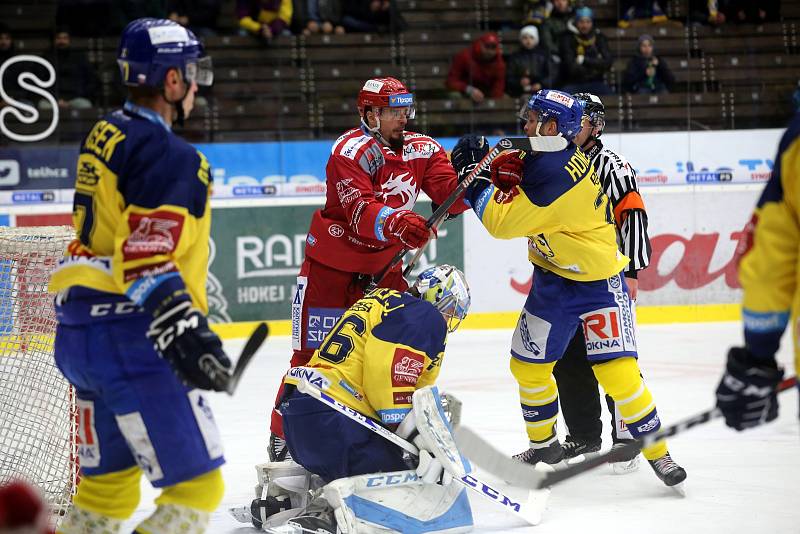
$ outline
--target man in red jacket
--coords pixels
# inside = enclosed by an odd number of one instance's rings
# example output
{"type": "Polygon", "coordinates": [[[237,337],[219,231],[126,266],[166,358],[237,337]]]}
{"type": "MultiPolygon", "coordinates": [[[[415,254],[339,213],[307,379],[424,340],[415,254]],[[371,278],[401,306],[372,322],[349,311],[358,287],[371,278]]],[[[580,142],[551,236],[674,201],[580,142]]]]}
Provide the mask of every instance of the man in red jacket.
{"type": "MultiPolygon", "coordinates": [[[[385,268],[401,248],[414,249],[424,246],[431,234],[424,217],[412,211],[420,191],[424,191],[435,203],[441,204],[457,186],[457,177],[444,149],[435,139],[422,134],[405,131],[406,123],[415,116],[414,97],[399,80],[389,77],[368,80],[359,93],[357,102],[361,125],[342,134],[334,143],[326,169],[327,196],[325,206],[313,214],[306,242],[305,259],[299,274],[291,312],[293,349],[292,368],[306,364],[341,314],[364,295],[364,291],[372,276],[385,268]]],[[[269,453],[271,461],[282,461],[286,456],[280,413],[273,409],[269,453]]],[[[399,264],[385,276],[380,286],[403,291],[408,287],[399,264]]],[[[455,216],[468,208],[459,199],[448,211],[455,216]]],[[[279,403],[283,388],[276,399],[279,403]]]]}
{"type": "Polygon", "coordinates": [[[505,88],[506,66],[501,54],[501,48],[497,34],[493,32],[488,32],[475,40],[470,47],[465,48],[454,57],[447,78],[446,85],[449,90],[462,93],[468,96],[476,103],[480,103],[486,98],[499,98],[503,96],[505,88]]]}

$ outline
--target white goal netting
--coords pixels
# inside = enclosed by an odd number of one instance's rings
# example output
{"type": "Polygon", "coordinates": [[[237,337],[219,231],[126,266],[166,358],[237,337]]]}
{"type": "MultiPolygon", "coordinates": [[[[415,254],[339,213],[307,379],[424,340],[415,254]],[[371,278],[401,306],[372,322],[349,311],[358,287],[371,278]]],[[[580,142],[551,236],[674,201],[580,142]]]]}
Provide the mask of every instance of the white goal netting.
{"type": "Polygon", "coordinates": [[[52,296],[47,291],[49,277],[67,244],[75,235],[70,227],[0,227],[0,485],[16,477],[27,480],[39,486],[55,513],[62,512],[69,503],[75,489],[77,476],[76,447],[76,417],[73,391],[56,367],[53,356],[53,348],[56,323],[52,296]]]}

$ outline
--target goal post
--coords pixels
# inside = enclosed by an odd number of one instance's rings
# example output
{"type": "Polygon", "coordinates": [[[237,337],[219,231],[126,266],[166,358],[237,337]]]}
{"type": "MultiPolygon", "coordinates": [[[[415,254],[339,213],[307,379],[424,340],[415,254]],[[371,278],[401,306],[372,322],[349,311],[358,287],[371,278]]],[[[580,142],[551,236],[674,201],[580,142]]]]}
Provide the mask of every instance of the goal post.
{"type": "Polygon", "coordinates": [[[52,296],[47,289],[50,276],[70,240],[74,238],[74,230],[69,227],[0,227],[0,485],[15,479],[24,479],[39,487],[55,514],[62,513],[69,505],[77,484],[76,419],[74,391],[56,367],[54,359],[54,342],[56,322],[52,296]]]}

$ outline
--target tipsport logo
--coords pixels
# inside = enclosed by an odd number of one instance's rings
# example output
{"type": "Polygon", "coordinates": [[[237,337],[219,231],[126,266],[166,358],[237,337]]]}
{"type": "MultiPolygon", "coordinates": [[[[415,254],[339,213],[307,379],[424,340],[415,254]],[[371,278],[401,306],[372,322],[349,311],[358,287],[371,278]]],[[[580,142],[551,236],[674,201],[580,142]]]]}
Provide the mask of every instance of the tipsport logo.
{"type": "Polygon", "coordinates": [[[44,59],[33,55],[18,55],[10,58],[0,66],[0,98],[8,104],[0,110],[0,133],[17,142],[35,142],[47,138],[56,128],[59,118],[59,108],[56,99],[45,89],[53,86],[56,79],[55,71],[52,65],[44,59]],[[34,124],[39,120],[40,114],[37,108],[28,102],[15,99],[6,92],[6,87],[10,85],[11,80],[6,78],[9,67],[18,63],[35,63],[44,67],[47,72],[47,79],[42,79],[32,72],[24,71],[19,74],[16,81],[20,88],[47,100],[53,112],[50,122],[42,132],[26,134],[14,132],[7,124],[7,116],[10,115],[23,124],[34,124]]]}

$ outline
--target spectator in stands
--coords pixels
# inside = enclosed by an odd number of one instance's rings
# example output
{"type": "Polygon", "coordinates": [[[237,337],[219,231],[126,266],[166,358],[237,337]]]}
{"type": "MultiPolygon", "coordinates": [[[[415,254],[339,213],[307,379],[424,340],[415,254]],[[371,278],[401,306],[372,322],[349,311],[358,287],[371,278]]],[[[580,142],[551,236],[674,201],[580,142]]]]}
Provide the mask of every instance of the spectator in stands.
{"type": "Polygon", "coordinates": [[[540,30],[541,43],[548,52],[558,60],[559,46],[562,36],[568,32],[568,24],[574,15],[574,11],[569,0],[552,0],[553,8],[549,15],[542,24],[540,30]]]}
{"type": "Polygon", "coordinates": [[[620,4],[622,15],[618,23],[619,27],[623,28],[627,28],[632,25],[651,24],[656,24],[665,22],[668,20],[657,0],[622,0],[620,4]]]}
{"type": "Polygon", "coordinates": [[[289,27],[292,18],[293,8],[292,0],[236,0],[236,11],[240,28],[261,39],[268,44],[275,36],[290,34],[289,27]]]}
{"type": "Polygon", "coordinates": [[[342,19],[342,26],[349,32],[365,32],[382,33],[389,32],[396,33],[405,29],[406,25],[394,1],[389,0],[347,0],[343,2],[342,19]]]}
{"type": "Polygon", "coordinates": [[[726,19],[725,14],[719,10],[718,0],[689,0],[689,18],[691,22],[702,24],[709,24],[713,26],[718,26],[724,24],[726,19]]]}
{"type": "MultiPolygon", "coordinates": [[[[4,89],[8,95],[17,100],[21,95],[21,89],[18,84],[18,75],[22,72],[21,67],[17,63],[8,67],[2,81],[4,89]]],[[[0,65],[13,56],[17,55],[13,38],[9,28],[6,24],[0,22],[0,65]]],[[[0,99],[0,108],[5,106],[6,102],[0,99]]]]}
{"type": "Polygon", "coordinates": [[[58,5],[56,13],[56,27],[67,27],[73,36],[91,37],[106,36],[110,35],[117,36],[130,21],[143,17],[166,18],[166,0],[58,0],[58,5]]]}
{"type": "Polygon", "coordinates": [[[463,94],[471,98],[474,103],[481,103],[486,98],[499,98],[503,96],[505,88],[506,66],[501,53],[499,39],[496,33],[488,32],[476,39],[471,45],[454,56],[446,81],[446,87],[451,91],[463,94]]]}
{"type": "Polygon", "coordinates": [[[654,55],[654,41],[651,35],[643,34],[638,39],[637,53],[629,59],[623,78],[623,87],[626,92],[643,94],[666,93],[671,89],[675,79],[665,60],[654,55]]]}
{"type": "Polygon", "coordinates": [[[519,35],[520,45],[519,50],[511,55],[507,61],[506,92],[513,97],[517,97],[523,94],[527,96],[544,88],[550,87],[554,85],[552,81],[549,54],[539,44],[539,33],[537,27],[533,25],[529,25],[522,28],[519,35]]]}
{"type": "Polygon", "coordinates": [[[222,0],[169,0],[167,6],[168,18],[188,28],[201,38],[216,35],[218,30],[217,21],[221,8],[222,0]]]}
{"type": "Polygon", "coordinates": [[[542,24],[552,11],[553,5],[550,0],[523,0],[522,5],[523,12],[522,21],[523,26],[530,25],[534,25],[538,26],[542,24]]]}
{"type": "Polygon", "coordinates": [[[607,95],[613,91],[604,83],[604,75],[611,67],[613,61],[606,37],[594,28],[592,9],[585,7],[581,7],[575,11],[574,33],[570,32],[562,36],[560,50],[562,73],[564,84],[563,91],[571,94],[585,92],[601,95],[607,95]]]}
{"type": "Polygon", "coordinates": [[[759,24],[767,22],[776,21],[780,19],[780,0],[760,0],[757,2],[750,0],[721,0],[720,10],[724,13],[726,20],[730,22],[741,23],[754,23],[759,24]]]}
{"type": "MultiPolygon", "coordinates": [[[[64,27],[56,29],[53,35],[52,48],[44,57],[53,65],[56,73],[56,80],[52,90],[60,108],[85,109],[91,108],[95,93],[97,80],[95,73],[84,52],[72,48],[70,31],[64,27]]],[[[50,107],[49,100],[41,99],[38,106],[42,110],[50,107]]]]}
{"type": "Polygon", "coordinates": [[[342,2],[339,0],[295,0],[294,5],[294,11],[299,23],[298,31],[306,35],[322,33],[325,34],[341,34],[345,33],[345,28],[341,25],[342,11],[342,2]]]}

